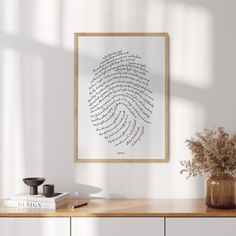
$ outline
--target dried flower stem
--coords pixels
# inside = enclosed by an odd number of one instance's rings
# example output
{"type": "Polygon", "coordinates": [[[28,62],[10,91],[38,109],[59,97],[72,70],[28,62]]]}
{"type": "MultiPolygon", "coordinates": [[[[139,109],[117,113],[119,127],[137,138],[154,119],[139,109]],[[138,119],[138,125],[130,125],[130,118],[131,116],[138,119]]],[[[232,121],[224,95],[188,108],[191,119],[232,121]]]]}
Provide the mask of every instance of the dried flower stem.
{"type": "Polygon", "coordinates": [[[236,172],[236,134],[231,135],[224,131],[224,127],[219,127],[216,129],[209,129],[205,128],[203,133],[199,133],[201,132],[196,133],[196,136],[186,140],[187,145],[192,152],[193,156],[192,160],[185,160],[180,162],[184,168],[180,172],[181,174],[186,172],[188,174],[187,178],[188,177],[200,175],[205,172],[209,172],[211,175],[226,174],[232,176],[234,176],[236,172]]]}

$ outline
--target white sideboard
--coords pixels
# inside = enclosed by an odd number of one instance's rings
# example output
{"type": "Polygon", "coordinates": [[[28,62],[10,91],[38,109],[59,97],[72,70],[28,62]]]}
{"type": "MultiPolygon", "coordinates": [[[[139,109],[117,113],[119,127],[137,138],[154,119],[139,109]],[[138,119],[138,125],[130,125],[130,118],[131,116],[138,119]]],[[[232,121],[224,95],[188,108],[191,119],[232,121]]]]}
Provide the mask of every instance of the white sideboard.
{"type": "Polygon", "coordinates": [[[236,209],[230,210],[220,210],[207,208],[203,200],[120,200],[98,199],[88,200],[88,205],[74,210],[71,209],[71,205],[80,200],[72,198],[67,205],[56,210],[32,209],[6,208],[0,206],[0,236],[96,236],[189,236],[236,236],[236,209]]]}
{"type": "Polygon", "coordinates": [[[190,218],[182,217],[180,218],[167,218],[166,221],[166,236],[221,236],[235,236],[236,234],[236,218],[224,218],[220,217],[220,218],[197,217],[190,218]]]}
{"type": "Polygon", "coordinates": [[[114,217],[66,217],[58,218],[46,217],[42,218],[34,217],[19,217],[21,218],[9,217],[5,218],[1,216],[0,221],[0,235],[7,236],[85,236],[164,236],[210,236],[208,235],[220,236],[224,235],[231,236],[236,236],[236,218],[228,218],[198,217],[188,218],[184,217],[179,218],[175,217],[114,217]]]}
{"type": "Polygon", "coordinates": [[[70,218],[52,218],[44,217],[46,218],[30,217],[1,217],[0,220],[0,235],[3,236],[70,236],[70,218]]]}
{"type": "Polygon", "coordinates": [[[164,236],[164,218],[152,217],[135,217],[137,218],[131,217],[77,217],[72,219],[72,236],[164,236]]]}

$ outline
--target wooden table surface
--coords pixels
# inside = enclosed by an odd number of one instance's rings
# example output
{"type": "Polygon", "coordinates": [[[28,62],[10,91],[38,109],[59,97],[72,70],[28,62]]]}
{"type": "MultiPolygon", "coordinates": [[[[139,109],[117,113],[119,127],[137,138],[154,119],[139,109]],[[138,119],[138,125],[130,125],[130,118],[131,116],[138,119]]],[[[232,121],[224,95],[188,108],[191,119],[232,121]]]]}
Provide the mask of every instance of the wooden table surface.
{"type": "Polygon", "coordinates": [[[131,199],[114,200],[110,199],[89,199],[91,200],[73,198],[69,200],[68,204],[56,210],[38,209],[7,208],[4,208],[1,204],[0,209],[0,217],[70,217],[80,217],[84,216],[89,217],[93,216],[96,217],[154,217],[152,216],[161,217],[187,217],[191,216],[212,217],[236,217],[236,209],[230,210],[223,210],[207,208],[205,204],[203,199],[178,199],[180,200],[167,199],[163,200],[159,199],[141,199],[137,200],[131,199]],[[71,206],[84,201],[88,201],[88,205],[74,210],[73,211],[71,206]]]}

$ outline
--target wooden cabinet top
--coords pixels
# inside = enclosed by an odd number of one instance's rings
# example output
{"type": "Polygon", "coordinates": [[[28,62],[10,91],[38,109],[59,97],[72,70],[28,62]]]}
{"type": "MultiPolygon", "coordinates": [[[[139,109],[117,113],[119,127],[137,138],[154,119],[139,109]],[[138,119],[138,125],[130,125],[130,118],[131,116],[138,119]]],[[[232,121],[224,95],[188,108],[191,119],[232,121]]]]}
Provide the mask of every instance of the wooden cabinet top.
{"type": "Polygon", "coordinates": [[[118,200],[106,199],[92,199],[88,200],[88,205],[83,207],[72,210],[72,205],[85,201],[87,199],[79,199],[73,198],[69,200],[68,204],[56,210],[38,209],[7,208],[5,208],[0,204],[0,217],[52,217],[80,217],[84,216],[105,217],[153,217],[153,216],[160,217],[188,217],[195,216],[210,217],[208,216],[217,217],[236,217],[236,209],[230,210],[223,210],[207,208],[205,204],[203,199],[197,199],[193,200],[189,199],[168,200],[154,199],[137,200],[129,199],[118,200]]]}

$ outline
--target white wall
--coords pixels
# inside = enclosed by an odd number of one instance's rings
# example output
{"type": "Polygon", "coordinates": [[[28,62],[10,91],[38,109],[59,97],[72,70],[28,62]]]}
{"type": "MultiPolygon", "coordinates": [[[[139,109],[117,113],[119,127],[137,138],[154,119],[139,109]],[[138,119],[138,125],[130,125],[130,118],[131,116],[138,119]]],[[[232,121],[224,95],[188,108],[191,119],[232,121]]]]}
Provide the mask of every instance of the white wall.
{"type": "Polygon", "coordinates": [[[180,168],[179,160],[191,157],[183,141],[207,125],[223,125],[231,132],[235,131],[236,110],[235,88],[236,48],[235,44],[236,34],[236,0],[230,0],[93,0],[0,0],[0,197],[26,190],[21,180],[24,176],[45,176],[48,183],[55,183],[57,191],[69,191],[80,194],[80,196],[126,198],[190,198],[203,197],[204,187],[204,178],[186,180],[179,172],[180,168]],[[73,159],[73,34],[75,32],[123,31],[128,32],[142,31],[169,32],[170,38],[170,162],[166,164],[74,164],[73,159]]]}

